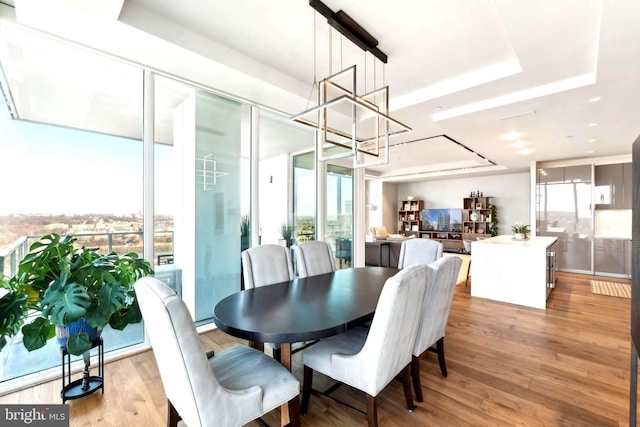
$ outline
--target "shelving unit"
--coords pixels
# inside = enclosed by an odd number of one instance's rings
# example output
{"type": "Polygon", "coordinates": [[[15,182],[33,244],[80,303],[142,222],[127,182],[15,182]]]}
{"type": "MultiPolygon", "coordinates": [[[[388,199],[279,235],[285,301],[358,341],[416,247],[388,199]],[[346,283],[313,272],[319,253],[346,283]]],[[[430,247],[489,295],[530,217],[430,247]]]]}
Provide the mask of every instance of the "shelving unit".
{"type": "Polygon", "coordinates": [[[460,252],[463,250],[464,246],[462,242],[463,238],[463,233],[456,231],[420,231],[420,238],[427,238],[440,241],[443,245],[445,251],[452,252],[460,252]]]}
{"type": "Polygon", "coordinates": [[[463,240],[477,240],[478,237],[491,237],[492,212],[489,207],[492,197],[488,196],[481,197],[468,197],[463,199],[463,240]]]}
{"type": "Polygon", "coordinates": [[[423,200],[405,200],[400,202],[400,208],[398,212],[399,229],[399,233],[407,235],[412,234],[419,235],[422,227],[422,218],[423,200]]]}

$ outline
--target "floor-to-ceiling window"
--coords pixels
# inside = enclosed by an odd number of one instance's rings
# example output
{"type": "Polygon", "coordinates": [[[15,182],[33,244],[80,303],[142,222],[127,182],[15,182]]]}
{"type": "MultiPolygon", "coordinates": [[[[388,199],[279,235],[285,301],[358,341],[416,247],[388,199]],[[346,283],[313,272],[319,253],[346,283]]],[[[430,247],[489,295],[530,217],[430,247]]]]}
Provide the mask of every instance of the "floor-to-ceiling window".
{"type": "Polygon", "coordinates": [[[314,131],[290,121],[287,116],[270,111],[262,110],[260,116],[259,136],[260,134],[259,191],[260,231],[261,243],[286,244],[283,239],[282,230],[283,226],[290,226],[294,229],[293,241],[298,240],[296,234],[299,230],[305,233],[301,238],[308,239],[309,226],[299,228],[293,210],[295,196],[292,191],[295,184],[297,196],[304,192],[306,202],[298,197],[298,208],[300,213],[313,218],[314,206],[309,199],[315,197],[315,180],[312,176],[302,177],[300,167],[309,170],[308,157],[303,157],[305,166],[301,166],[303,161],[299,159],[297,167],[292,158],[294,154],[312,149],[314,144],[314,131]],[[298,173],[297,179],[293,176],[298,173]],[[298,171],[293,172],[294,168],[298,171]]]}
{"type": "Polygon", "coordinates": [[[353,240],[353,186],[352,169],[340,166],[329,164],[327,167],[327,179],[326,186],[327,190],[326,205],[326,222],[327,226],[326,235],[329,243],[333,246],[336,259],[336,268],[351,267],[353,240]]]}
{"type": "MultiPolygon", "coordinates": [[[[143,174],[142,117],[143,72],[140,68],[62,43],[16,27],[0,25],[0,65],[7,83],[3,85],[0,112],[0,183],[0,247],[2,274],[8,276],[14,273],[15,264],[10,261],[12,257],[34,242],[38,237],[52,232],[77,236],[79,245],[98,247],[105,253],[143,253],[142,224],[143,174]]],[[[50,340],[45,347],[30,353],[25,350],[18,335],[0,352],[0,382],[60,365],[60,351],[55,340],[50,340]]],[[[106,329],[103,333],[106,352],[143,342],[143,324],[127,326],[123,332],[106,329]]]]}
{"type": "Polygon", "coordinates": [[[315,152],[311,151],[293,157],[293,209],[294,225],[298,243],[316,239],[315,230],[316,195],[315,152]]]}
{"type": "Polygon", "coordinates": [[[156,256],[160,262],[166,254],[166,265],[158,266],[160,272],[176,282],[189,285],[179,287],[198,324],[210,322],[215,304],[221,299],[240,289],[240,253],[242,249],[243,218],[248,222],[249,176],[248,166],[250,113],[248,105],[219,96],[202,89],[161,76],[155,76],[155,114],[156,164],[155,171],[156,231],[165,223],[164,218],[172,218],[174,243],[156,256]]]}

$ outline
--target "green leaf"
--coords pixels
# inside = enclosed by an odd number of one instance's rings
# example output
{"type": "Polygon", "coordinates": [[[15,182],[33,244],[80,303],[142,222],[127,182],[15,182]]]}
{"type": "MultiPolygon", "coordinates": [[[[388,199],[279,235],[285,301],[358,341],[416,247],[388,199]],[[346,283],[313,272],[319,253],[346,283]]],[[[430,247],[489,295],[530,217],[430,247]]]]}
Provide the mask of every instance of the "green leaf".
{"type": "Polygon", "coordinates": [[[76,320],[84,316],[90,304],[90,300],[83,286],[78,283],[69,283],[60,289],[50,288],[45,292],[45,297],[42,303],[42,313],[44,317],[50,317],[55,324],[63,325],[76,320]]]}
{"type": "Polygon", "coordinates": [[[0,297],[0,336],[4,337],[5,335],[12,336],[16,334],[22,325],[27,314],[26,304],[27,300],[27,295],[14,292],[10,292],[0,297]]]}
{"type": "Polygon", "coordinates": [[[84,316],[85,321],[92,327],[97,328],[102,328],[107,325],[108,319],[103,316],[98,310],[96,304],[92,304],[88,309],[84,316]]]}
{"type": "Polygon", "coordinates": [[[75,335],[70,335],[67,341],[67,349],[70,354],[77,355],[81,355],[92,347],[92,344],[89,339],[89,335],[85,332],[80,333],[75,335]]]}
{"type": "Polygon", "coordinates": [[[121,308],[126,300],[126,295],[120,282],[116,282],[108,286],[102,286],[98,295],[98,312],[108,319],[121,308]]]}
{"type": "Polygon", "coordinates": [[[38,317],[30,324],[26,325],[22,328],[23,338],[23,343],[29,352],[40,348],[44,346],[49,338],[54,333],[54,327],[46,318],[38,317]]]}
{"type": "Polygon", "coordinates": [[[122,330],[129,324],[139,323],[142,319],[142,315],[137,301],[134,301],[130,307],[124,308],[117,312],[113,314],[108,324],[114,329],[118,330],[122,330]]]}

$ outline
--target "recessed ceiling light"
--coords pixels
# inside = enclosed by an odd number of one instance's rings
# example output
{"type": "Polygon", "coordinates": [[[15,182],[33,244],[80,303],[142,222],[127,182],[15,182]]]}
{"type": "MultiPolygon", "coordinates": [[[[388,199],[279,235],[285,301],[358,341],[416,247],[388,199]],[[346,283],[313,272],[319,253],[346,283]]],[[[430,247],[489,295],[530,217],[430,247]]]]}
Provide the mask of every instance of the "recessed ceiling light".
{"type": "Polygon", "coordinates": [[[586,154],[592,154],[596,151],[592,150],[590,150],[586,152],[588,153],[586,154]]]}
{"type": "Polygon", "coordinates": [[[516,152],[519,154],[525,156],[523,155],[527,155],[533,152],[534,150],[530,148],[525,148],[518,151],[516,152]]]}
{"type": "Polygon", "coordinates": [[[589,123],[590,128],[591,127],[598,126],[598,123],[596,122],[591,122],[593,123],[589,123]]]}
{"type": "Polygon", "coordinates": [[[509,141],[514,141],[523,136],[523,134],[519,132],[510,132],[500,138],[509,141]]]}
{"type": "Polygon", "coordinates": [[[587,142],[593,143],[596,142],[596,139],[591,139],[587,142]]]}
{"type": "Polygon", "coordinates": [[[588,100],[591,102],[597,102],[601,100],[601,97],[593,97],[588,100]]]}
{"type": "Polygon", "coordinates": [[[519,140],[509,145],[512,147],[518,149],[523,148],[528,145],[528,142],[521,140],[519,140]]]}

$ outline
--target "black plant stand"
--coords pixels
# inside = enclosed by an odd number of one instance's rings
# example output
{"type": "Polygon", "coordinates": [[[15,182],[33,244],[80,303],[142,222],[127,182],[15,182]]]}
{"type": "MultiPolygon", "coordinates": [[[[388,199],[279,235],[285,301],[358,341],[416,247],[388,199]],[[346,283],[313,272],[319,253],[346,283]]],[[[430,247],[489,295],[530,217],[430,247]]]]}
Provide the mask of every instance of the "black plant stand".
{"type": "Polygon", "coordinates": [[[71,356],[66,349],[61,348],[62,358],[62,384],[61,397],[64,404],[66,400],[77,399],[88,395],[101,388],[104,395],[104,345],[101,337],[91,348],[98,347],[98,376],[90,376],[89,371],[89,364],[85,361],[85,367],[83,371],[83,378],[71,382],[71,356]]]}

